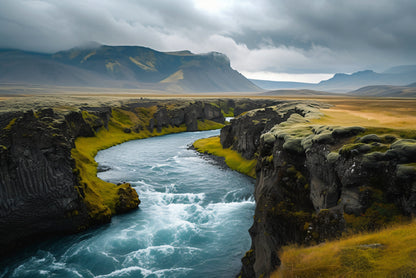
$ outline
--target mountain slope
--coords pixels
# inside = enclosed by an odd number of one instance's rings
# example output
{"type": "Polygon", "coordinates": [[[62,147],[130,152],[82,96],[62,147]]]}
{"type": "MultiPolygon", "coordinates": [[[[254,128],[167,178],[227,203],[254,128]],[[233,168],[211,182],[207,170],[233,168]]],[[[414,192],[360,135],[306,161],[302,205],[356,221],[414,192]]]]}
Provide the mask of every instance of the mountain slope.
{"type": "Polygon", "coordinates": [[[411,87],[411,85],[407,86],[397,86],[383,85],[380,85],[376,86],[366,86],[354,91],[353,91],[348,94],[355,95],[373,97],[396,97],[415,98],[416,96],[416,87],[411,87]]]}
{"type": "Polygon", "coordinates": [[[294,89],[312,87],[316,85],[317,84],[311,83],[294,82],[286,81],[275,81],[267,80],[249,79],[250,81],[259,87],[264,89],[267,90],[288,89],[294,89]]]}
{"type": "Polygon", "coordinates": [[[143,88],[166,89],[173,88],[177,91],[215,92],[224,91],[259,91],[261,90],[239,73],[231,68],[228,58],[221,53],[193,54],[189,51],[171,52],[160,52],[149,48],[134,46],[101,46],[92,48],[76,48],[51,54],[44,54],[28,52],[17,50],[0,50],[0,83],[22,83],[51,85],[106,87],[119,88],[123,87],[132,88],[143,88]]]}

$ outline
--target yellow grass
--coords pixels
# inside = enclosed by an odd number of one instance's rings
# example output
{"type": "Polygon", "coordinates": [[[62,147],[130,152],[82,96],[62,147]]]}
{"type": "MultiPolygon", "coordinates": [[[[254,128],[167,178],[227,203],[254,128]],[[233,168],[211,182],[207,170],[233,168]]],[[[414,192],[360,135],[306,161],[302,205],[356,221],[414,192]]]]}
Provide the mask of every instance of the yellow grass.
{"type": "Polygon", "coordinates": [[[343,100],[329,100],[328,102],[334,105],[334,107],[320,110],[326,115],[320,119],[317,119],[311,122],[317,124],[329,125],[350,126],[357,125],[367,127],[380,127],[404,129],[416,129],[416,100],[403,100],[381,99],[345,99],[343,100]]]}
{"type": "Polygon", "coordinates": [[[313,247],[301,248],[294,246],[288,246],[283,248],[279,256],[282,262],[281,267],[270,276],[275,278],[280,277],[416,277],[416,221],[412,223],[389,228],[378,232],[353,236],[349,238],[322,244],[313,247]]]}
{"type": "Polygon", "coordinates": [[[202,153],[208,153],[217,156],[225,158],[226,164],[232,169],[252,177],[255,178],[256,159],[248,160],[244,158],[237,152],[229,148],[223,148],[220,142],[220,138],[218,137],[213,137],[201,139],[194,142],[193,146],[194,146],[196,150],[202,153]]]}

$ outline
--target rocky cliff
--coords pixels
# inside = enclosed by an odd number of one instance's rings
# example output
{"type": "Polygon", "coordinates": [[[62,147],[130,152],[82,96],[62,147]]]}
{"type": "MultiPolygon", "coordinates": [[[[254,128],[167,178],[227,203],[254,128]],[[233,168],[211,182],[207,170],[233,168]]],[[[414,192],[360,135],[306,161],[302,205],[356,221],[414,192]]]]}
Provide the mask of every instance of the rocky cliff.
{"type": "Polygon", "coordinates": [[[221,144],[239,151],[246,159],[257,158],[255,194],[256,207],[253,225],[249,231],[252,238],[252,246],[242,260],[243,265],[241,273],[241,277],[267,277],[280,263],[278,253],[281,246],[293,243],[304,244],[316,244],[332,238],[339,238],[343,233],[378,229],[387,223],[403,220],[416,212],[416,141],[413,134],[398,130],[374,128],[327,126],[312,124],[313,120],[322,116],[320,109],[329,107],[325,103],[309,102],[283,102],[275,106],[251,111],[235,119],[221,131],[221,144]]]}

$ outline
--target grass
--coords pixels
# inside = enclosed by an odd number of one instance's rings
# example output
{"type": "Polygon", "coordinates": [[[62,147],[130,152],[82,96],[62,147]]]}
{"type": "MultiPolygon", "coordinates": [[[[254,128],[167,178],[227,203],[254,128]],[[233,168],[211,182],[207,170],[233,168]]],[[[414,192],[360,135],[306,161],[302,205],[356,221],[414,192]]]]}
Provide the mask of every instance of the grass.
{"type": "Polygon", "coordinates": [[[319,119],[313,121],[313,123],[327,125],[350,126],[381,127],[399,129],[414,129],[416,120],[416,101],[404,99],[334,99],[330,100],[324,100],[334,105],[331,109],[321,109],[325,116],[319,119]]]}
{"type": "Polygon", "coordinates": [[[196,149],[198,151],[202,153],[208,153],[217,156],[225,158],[226,164],[232,169],[254,178],[255,176],[256,159],[248,160],[242,157],[238,152],[233,150],[229,148],[223,148],[220,142],[220,137],[214,137],[206,138],[195,141],[193,145],[196,149]]]}
{"type": "Polygon", "coordinates": [[[15,123],[17,119],[15,118],[13,118],[8,124],[5,128],[4,126],[4,130],[10,130],[15,123]]]}
{"type": "Polygon", "coordinates": [[[280,277],[416,277],[416,262],[414,258],[416,254],[416,221],[412,223],[388,228],[375,233],[362,234],[312,247],[304,247],[288,246],[283,248],[279,256],[282,262],[281,267],[270,276],[275,278],[280,277]]]}
{"type": "Polygon", "coordinates": [[[224,125],[220,123],[215,122],[210,120],[206,120],[202,121],[198,120],[198,130],[203,131],[208,130],[219,129],[223,127],[224,127],[224,125]]]}

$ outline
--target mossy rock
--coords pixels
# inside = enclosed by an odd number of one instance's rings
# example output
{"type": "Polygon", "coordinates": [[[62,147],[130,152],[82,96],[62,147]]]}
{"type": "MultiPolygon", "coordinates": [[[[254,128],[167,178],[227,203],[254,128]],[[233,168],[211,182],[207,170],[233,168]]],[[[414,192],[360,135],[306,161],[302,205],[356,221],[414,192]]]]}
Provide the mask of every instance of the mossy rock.
{"type": "Polygon", "coordinates": [[[283,145],[283,149],[284,149],[289,152],[298,153],[302,153],[304,150],[301,143],[302,140],[300,139],[296,139],[288,138],[284,144],[283,145]]]}
{"type": "Polygon", "coordinates": [[[375,134],[369,134],[364,136],[359,139],[359,142],[367,144],[367,143],[378,142],[382,142],[381,138],[375,134]]]}
{"type": "Polygon", "coordinates": [[[396,168],[396,173],[397,177],[401,179],[405,179],[416,178],[416,164],[398,164],[396,168]]]}
{"type": "Polygon", "coordinates": [[[262,139],[264,143],[269,144],[273,144],[276,139],[276,138],[273,134],[268,132],[269,133],[266,133],[262,135],[261,136],[262,139]]]}
{"type": "Polygon", "coordinates": [[[390,149],[392,149],[388,152],[394,152],[394,153],[401,163],[407,163],[416,162],[416,140],[410,139],[403,139],[397,141],[391,145],[390,149]]]}
{"type": "Polygon", "coordinates": [[[371,146],[367,144],[361,143],[354,143],[350,144],[347,144],[342,147],[339,151],[339,155],[340,154],[344,156],[355,155],[366,153],[370,151],[371,150],[371,146]]]}
{"type": "Polygon", "coordinates": [[[337,161],[340,156],[340,154],[336,152],[330,152],[326,157],[327,161],[331,164],[333,164],[337,161]]]}
{"type": "Polygon", "coordinates": [[[351,127],[346,127],[336,128],[332,133],[334,137],[345,138],[354,136],[359,134],[365,131],[365,128],[358,126],[353,126],[351,127]]]}
{"type": "Polygon", "coordinates": [[[320,144],[333,144],[335,141],[331,133],[325,133],[321,134],[314,136],[314,141],[320,144]]]}
{"type": "Polygon", "coordinates": [[[137,192],[133,189],[129,183],[121,184],[118,190],[117,193],[119,197],[117,201],[116,202],[115,207],[116,213],[124,213],[136,208],[137,208],[140,203],[137,192]]]}

